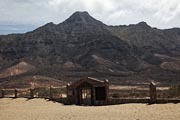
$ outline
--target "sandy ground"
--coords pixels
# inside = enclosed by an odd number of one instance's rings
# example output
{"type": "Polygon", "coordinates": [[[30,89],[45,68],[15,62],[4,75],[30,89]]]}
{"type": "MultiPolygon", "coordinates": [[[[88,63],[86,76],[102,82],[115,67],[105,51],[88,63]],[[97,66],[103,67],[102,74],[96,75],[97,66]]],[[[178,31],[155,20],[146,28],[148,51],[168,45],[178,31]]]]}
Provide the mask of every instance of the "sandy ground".
{"type": "Polygon", "coordinates": [[[104,106],[83,106],[67,105],[63,105],[59,103],[54,102],[42,99],[38,99],[28,100],[24,98],[13,99],[9,98],[3,98],[5,99],[0,99],[0,120],[180,120],[180,104],[158,104],[153,105],[139,104],[124,104],[120,105],[104,106]]]}

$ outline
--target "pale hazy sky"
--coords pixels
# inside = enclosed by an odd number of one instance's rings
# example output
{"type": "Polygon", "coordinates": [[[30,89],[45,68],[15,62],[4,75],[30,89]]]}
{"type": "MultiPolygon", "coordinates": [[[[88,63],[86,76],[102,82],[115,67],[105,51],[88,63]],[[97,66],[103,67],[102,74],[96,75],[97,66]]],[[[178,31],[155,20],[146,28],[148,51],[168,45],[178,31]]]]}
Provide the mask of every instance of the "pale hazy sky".
{"type": "Polygon", "coordinates": [[[21,32],[25,32],[36,28],[48,22],[60,23],[69,17],[73,13],[76,11],[86,11],[95,18],[109,25],[122,25],[135,24],[141,21],[146,21],[150,26],[160,28],[162,29],[176,27],[180,27],[180,0],[0,0],[0,34],[14,33],[21,32]]]}

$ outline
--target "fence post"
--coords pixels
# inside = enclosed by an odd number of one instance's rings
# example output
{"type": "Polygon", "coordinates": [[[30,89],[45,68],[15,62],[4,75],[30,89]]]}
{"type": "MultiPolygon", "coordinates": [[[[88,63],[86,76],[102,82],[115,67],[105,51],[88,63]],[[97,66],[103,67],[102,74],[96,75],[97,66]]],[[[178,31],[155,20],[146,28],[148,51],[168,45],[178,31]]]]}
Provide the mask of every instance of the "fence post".
{"type": "Polygon", "coordinates": [[[34,89],[32,87],[30,90],[30,96],[32,100],[34,97],[34,89]]]}
{"type": "Polygon", "coordinates": [[[4,98],[4,89],[2,89],[1,92],[1,98],[4,98]]]}
{"type": "Polygon", "coordinates": [[[49,97],[52,101],[53,97],[53,94],[52,89],[53,89],[51,85],[50,87],[49,91],[50,89],[49,93],[49,97]]]}
{"type": "Polygon", "coordinates": [[[70,92],[69,86],[70,88],[70,83],[67,83],[66,88],[67,101],[68,105],[69,104],[73,103],[71,101],[71,96],[69,90],[70,92]]]}
{"type": "Polygon", "coordinates": [[[154,82],[151,82],[149,86],[150,90],[150,104],[156,103],[157,99],[156,85],[154,82]]]}
{"type": "Polygon", "coordinates": [[[18,91],[16,87],[14,91],[15,95],[14,97],[17,98],[18,91]]]}

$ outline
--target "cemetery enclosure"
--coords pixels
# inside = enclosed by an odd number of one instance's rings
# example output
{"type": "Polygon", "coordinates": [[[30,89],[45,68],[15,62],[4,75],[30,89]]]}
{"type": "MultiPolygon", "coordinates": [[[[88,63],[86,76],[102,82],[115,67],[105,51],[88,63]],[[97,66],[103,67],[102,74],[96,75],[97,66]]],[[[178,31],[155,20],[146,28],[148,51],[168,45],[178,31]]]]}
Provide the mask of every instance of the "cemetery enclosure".
{"type": "Polygon", "coordinates": [[[58,88],[52,87],[52,86],[48,88],[43,87],[41,88],[21,89],[1,89],[0,93],[0,97],[2,98],[6,97],[15,98],[27,98],[31,99],[36,98],[44,98],[60,102],[66,104],[90,105],[107,105],[125,103],[151,103],[149,104],[156,103],[167,103],[169,102],[176,103],[180,102],[180,98],[171,96],[171,92],[167,90],[160,90],[157,88],[155,83],[150,83],[148,89],[144,90],[129,89],[129,90],[116,90],[109,88],[109,82],[105,80],[106,81],[99,80],[92,78],[87,77],[89,78],[83,78],[78,81],[71,84],[67,84],[67,86],[63,86],[58,88]]]}

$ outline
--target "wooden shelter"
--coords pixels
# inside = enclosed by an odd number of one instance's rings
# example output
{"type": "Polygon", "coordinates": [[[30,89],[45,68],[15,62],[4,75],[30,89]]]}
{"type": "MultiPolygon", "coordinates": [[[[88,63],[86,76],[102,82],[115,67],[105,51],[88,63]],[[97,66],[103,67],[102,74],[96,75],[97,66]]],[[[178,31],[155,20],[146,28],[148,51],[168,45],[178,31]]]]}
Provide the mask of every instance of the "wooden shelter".
{"type": "Polygon", "coordinates": [[[104,81],[89,77],[85,78],[83,78],[71,84],[68,84],[67,87],[67,97],[69,101],[71,104],[84,105],[103,105],[107,104],[108,98],[109,87],[109,83],[108,80],[104,80],[104,81]]]}

